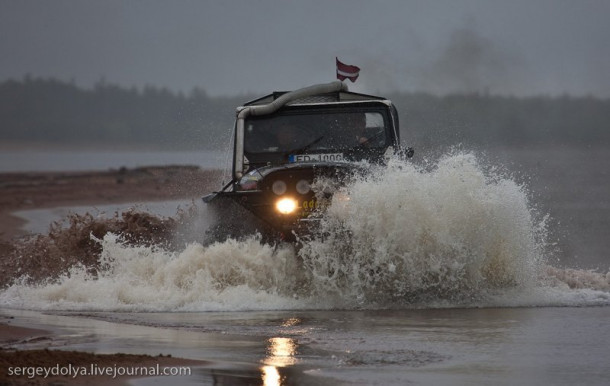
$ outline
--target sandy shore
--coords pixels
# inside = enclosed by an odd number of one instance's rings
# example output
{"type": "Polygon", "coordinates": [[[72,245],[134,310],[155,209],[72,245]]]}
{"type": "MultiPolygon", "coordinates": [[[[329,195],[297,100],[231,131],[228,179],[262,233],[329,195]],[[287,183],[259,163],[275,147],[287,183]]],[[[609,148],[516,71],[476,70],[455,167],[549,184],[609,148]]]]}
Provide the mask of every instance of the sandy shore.
{"type": "Polygon", "coordinates": [[[26,347],[31,343],[42,341],[53,341],[53,335],[50,331],[11,325],[10,321],[4,320],[0,325],[0,385],[67,385],[71,384],[104,385],[126,385],[130,379],[143,376],[138,376],[115,374],[114,371],[136,372],[152,374],[159,370],[172,371],[191,371],[195,367],[204,365],[206,362],[161,355],[154,356],[117,353],[113,354],[96,354],[87,352],[66,350],[34,349],[18,349],[14,347],[26,347]],[[73,372],[69,375],[61,375],[61,372],[73,372]],[[94,372],[85,375],[84,371],[94,372]]]}
{"type": "MultiPolygon", "coordinates": [[[[149,167],[92,172],[0,173],[0,258],[5,258],[12,247],[24,233],[21,227],[24,221],[13,215],[15,211],[66,206],[98,205],[182,199],[198,199],[204,194],[218,188],[221,183],[219,171],[187,166],[168,166],[164,167],[149,167]]],[[[6,318],[0,318],[0,385],[46,385],[77,384],[123,384],[129,377],[90,376],[86,378],[54,377],[46,378],[38,376],[31,378],[25,375],[17,376],[14,369],[19,366],[43,366],[50,367],[58,365],[89,366],[93,364],[99,367],[110,366],[182,366],[203,363],[164,356],[130,355],[120,353],[105,355],[63,350],[27,349],[27,343],[44,337],[52,341],[52,332],[21,326],[15,326],[6,318]]]]}
{"type": "Polygon", "coordinates": [[[39,172],[17,173],[0,173],[0,241],[8,241],[24,233],[21,229],[23,220],[11,214],[15,211],[65,206],[98,205],[134,202],[171,200],[178,199],[198,199],[204,194],[220,187],[221,172],[217,170],[205,170],[189,166],[166,166],[164,167],[146,167],[93,172],[39,172]]]}

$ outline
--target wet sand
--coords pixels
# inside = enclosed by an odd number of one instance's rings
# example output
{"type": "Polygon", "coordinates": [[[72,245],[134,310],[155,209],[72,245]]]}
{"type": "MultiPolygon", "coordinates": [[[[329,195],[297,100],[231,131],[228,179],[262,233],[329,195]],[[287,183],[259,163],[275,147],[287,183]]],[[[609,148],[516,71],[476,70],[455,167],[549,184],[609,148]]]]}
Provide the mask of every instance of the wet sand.
{"type": "Polygon", "coordinates": [[[85,368],[91,369],[93,365],[97,369],[113,369],[116,365],[124,368],[133,367],[141,367],[154,368],[158,365],[162,367],[200,366],[206,362],[171,357],[162,355],[155,356],[118,353],[112,354],[96,354],[82,351],[39,349],[15,349],[15,347],[39,346],[45,343],[50,345],[54,340],[54,334],[50,331],[12,325],[5,321],[0,324],[0,385],[51,385],[80,384],[85,383],[91,385],[125,385],[129,379],[136,378],[132,376],[94,375],[83,376],[79,378],[75,375],[53,375],[49,376],[28,374],[29,369],[40,368],[46,368],[50,373],[55,368],[85,368]]]}
{"type": "MultiPolygon", "coordinates": [[[[189,166],[165,166],[90,172],[48,172],[0,173],[0,256],[5,257],[25,232],[21,229],[25,221],[13,215],[15,211],[66,206],[98,205],[148,201],[157,201],[181,199],[196,199],[218,187],[220,174],[218,170],[206,170],[189,166]]],[[[8,368],[16,366],[53,366],[58,365],[89,366],[93,364],[100,366],[153,366],[157,364],[164,366],[179,366],[196,362],[166,356],[130,355],[120,353],[103,355],[75,351],[57,350],[48,350],[47,347],[53,346],[54,337],[52,332],[24,326],[11,325],[11,318],[2,318],[0,322],[0,385],[17,385],[79,384],[82,380],[65,377],[36,377],[32,379],[26,376],[9,376],[8,368]],[[26,348],[33,342],[37,342],[35,350],[26,348]]],[[[86,379],[87,384],[124,384],[126,377],[91,376],[86,379]]],[[[6,278],[1,278],[0,282],[6,282],[6,278]]]]}
{"type": "Polygon", "coordinates": [[[178,199],[197,199],[206,193],[218,188],[220,183],[220,170],[206,170],[191,166],[164,166],[162,167],[143,167],[131,169],[123,168],[116,170],[89,172],[46,172],[0,173],[0,242],[6,242],[25,233],[20,229],[25,221],[11,214],[16,211],[66,206],[115,204],[133,202],[173,200],[178,199]]]}

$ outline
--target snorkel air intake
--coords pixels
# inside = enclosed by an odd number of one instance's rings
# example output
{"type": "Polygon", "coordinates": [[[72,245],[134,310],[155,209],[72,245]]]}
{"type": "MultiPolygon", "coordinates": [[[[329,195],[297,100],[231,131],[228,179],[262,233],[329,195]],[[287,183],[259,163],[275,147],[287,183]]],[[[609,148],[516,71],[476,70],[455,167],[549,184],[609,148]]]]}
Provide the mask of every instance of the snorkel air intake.
{"type": "Polygon", "coordinates": [[[233,179],[238,180],[243,176],[244,170],[244,137],[245,119],[249,116],[260,116],[274,113],[283,106],[297,99],[308,97],[313,95],[330,93],[343,91],[347,91],[347,85],[340,81],[335,81],[330,83],[315,85],[286,93],[282,95],[269,104],[264,105],[248,106],[239,111],[237,116],[234,158],[233,179]]]}

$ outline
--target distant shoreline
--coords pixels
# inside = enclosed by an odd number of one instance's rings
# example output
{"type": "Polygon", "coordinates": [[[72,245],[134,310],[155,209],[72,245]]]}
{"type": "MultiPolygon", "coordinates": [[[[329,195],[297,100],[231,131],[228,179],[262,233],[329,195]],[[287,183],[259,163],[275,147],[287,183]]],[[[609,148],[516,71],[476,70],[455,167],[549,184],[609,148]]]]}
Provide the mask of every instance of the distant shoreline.
{"type": "Polygon", "coordinates": [[[119,148],[107,149],[99,148],[93,149],[64,147],[66,148],[25,148],[16,150],[12,149],[0,151],[0,173],[49,172],[100,171],[115,170],[123,168],[130,168],[177,165],[182,166],[190,165],[204,169],[217,169],[226,168],[228,152],[223,150],[198,151],[182,151],[139,149],[125,149],[119,148]]]}
{"type": "Polygon", "coordinates": [[[152,167],[122,168],[117,170],[82,172],[20,172],[0,173],[0,242],[9,242],[16,237],[22,236],[26,233],[21,229],[24,223],[22,219],[13,215],[13,212],[24,210],[72,206],[116,204],[145,201],[159,201],[198,198],[209,192],[219,188],[221,184],[221,171],[201,169],[195,166],[156,166],[152,167]]]}
{"type": "Polygon", "coordinates": [[[180,152],[181,151],[196,152],[217,151],[213,148],[209,149],[173,147],[162,147],[158,145],[148,144],[143,145],[132,143],[128,144],[112,143],[97,143],[93,142],[73,143],[60,143],[39,141],[2,141],[0,144],[0,151],[11,151],[13,152],[26,151],[114,151],[157,152],[172,151],[180,152]]]}

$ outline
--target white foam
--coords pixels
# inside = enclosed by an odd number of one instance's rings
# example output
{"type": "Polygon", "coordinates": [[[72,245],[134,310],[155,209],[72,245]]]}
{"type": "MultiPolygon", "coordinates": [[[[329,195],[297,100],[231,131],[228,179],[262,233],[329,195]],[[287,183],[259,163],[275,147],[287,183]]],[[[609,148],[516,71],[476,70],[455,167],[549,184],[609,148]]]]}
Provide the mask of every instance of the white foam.
{"type": "Polygon", "coordinates": [[[359,298],[368,301],[409,303],[412,297],[422,295],[455,299],[491,288],[533,285],[543,260],[545,228],[544,219],[537,221],[529,207],[525,190],[509,179],[486,175],[473,155],[461,153],[445,157],[430,171],[397,161],[369,177],[359,179],[345,189],[344,195],[336,195],[321,228],[321,236],[306,244],[301,254],[314,274],[316,286],[324,291],[339,293],[342,297],[359,298]]]}
{"type": "Polygon", "coordinates": [[[50,283],[35,285],[16,284],[0,293],[0,305],[7,307],[46,309],[170,311],[258,310],[336,308],[495,306],[609,305],[608,276],[592,273],[588,276],[568,275],[583,285],[578,289],[563,276],[546,265],[546,219],[531,208],[525,188],[498,172],[486,171],[471,153],[448,154],[433,166],[421,168],[396,159],[386,167],[376,167],[368,177],[357,178],[334,197],[318,232],[304,242],[298,254],[291,245],[271,246],[254,237],[240,241],[230,240],[205,247],[194,242],[180,252],[169,252],[158,248],[126,246],[117,235],[106,235],[102,241],[101,269],[93,276],[83,267],[74,267],[69,274],[50,283]],[[597,286],[591,285],[592,275],[597,286]]]}
{"type": "Polygon", "coordinates": [[[129,247],[124,245],[116,235],[108,234],[100,241],[103,247],[102,268],[96,275],[90,275],[84,267],[74,267],[69,274],[60,278],[55,283],[33,286],[15,285],[0,295],[0,302],[8,306],[49,309],[143,310],[150,311],[187,310],[229,310],[278,308],[295,308],[293,298],[276,295],[284,280],[285,255],[289,253],[289,249],[274,249],[254,238],[241,242],[230,240],[221,244],[214,244],[206,248],[198,244],[191,244],[178,254],[147,247],[129,247]]]}

